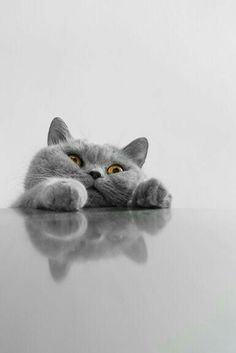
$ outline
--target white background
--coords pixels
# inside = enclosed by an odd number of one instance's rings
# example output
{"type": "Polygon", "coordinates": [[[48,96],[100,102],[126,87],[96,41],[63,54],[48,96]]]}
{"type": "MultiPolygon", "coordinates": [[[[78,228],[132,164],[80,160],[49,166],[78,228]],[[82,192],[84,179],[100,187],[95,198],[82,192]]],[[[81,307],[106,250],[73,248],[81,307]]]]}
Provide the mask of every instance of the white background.
{"type": "Polygon", "coordinates": [[[235,182],[236,178],[236,141],[235,137],[236,125],[236,1],[200,0],[196,1],[182,0],[142,0],[97,1],[13,0],[0,2],[0,159],[1,163],[0,184],[0,207],[6,207],[23,189],[23,179],[30,160],[38,149],[45,146],[49,124],[54,116],[62,116],[69,126],[73,135],[100,143],[110,142],[122,146],[139,136],[145,136],[149,139],[150,147],[145,169],[148,175],[158,177],[167,185],[174,197],[173,207],[204,208],[235,208],[236,190],[235,182]]]}

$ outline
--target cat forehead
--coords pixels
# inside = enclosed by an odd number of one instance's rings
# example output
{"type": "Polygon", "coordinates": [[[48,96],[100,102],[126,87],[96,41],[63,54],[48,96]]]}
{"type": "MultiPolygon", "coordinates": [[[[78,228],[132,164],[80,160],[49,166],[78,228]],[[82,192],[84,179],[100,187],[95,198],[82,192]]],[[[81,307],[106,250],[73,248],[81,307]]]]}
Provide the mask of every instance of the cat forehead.
{"type": "Polygon", "coordinates": [[[82,159],[85,158],[88,162],[93,163],[102,163],[119,158],[124,158],[124,153],[118,148],[112,145],[107,144],[103,145],[93,144],[83,140],[75,140],[68,143],[64,143],[62,147],[63,147],[63,150],[67,153],[74,153],[79,155],[82,159]]]}

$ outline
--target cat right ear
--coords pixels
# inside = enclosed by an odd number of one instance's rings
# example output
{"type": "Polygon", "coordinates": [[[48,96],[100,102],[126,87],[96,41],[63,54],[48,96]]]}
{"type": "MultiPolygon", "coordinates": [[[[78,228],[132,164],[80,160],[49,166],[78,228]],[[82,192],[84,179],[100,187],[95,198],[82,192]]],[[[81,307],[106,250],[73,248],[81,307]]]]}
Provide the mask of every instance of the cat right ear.
{"type": "Polygon", "coordinates": [[[127,155],[141,168],[143,165],[145,161],[148,149],[148,141],[145,137],[141,137],[134,140],[124,148],[123,147],[123,152],[127,155]]]}
{"type": "Polygon", "coordinates": [[[67,126],[63,120],[61,118],[57,117],[53,119],[49,128],[48,136],[47,141],[48,145],[58,144],[58,143],[67,141],[68,140],[72,138],[72,137],[67,126]]]}

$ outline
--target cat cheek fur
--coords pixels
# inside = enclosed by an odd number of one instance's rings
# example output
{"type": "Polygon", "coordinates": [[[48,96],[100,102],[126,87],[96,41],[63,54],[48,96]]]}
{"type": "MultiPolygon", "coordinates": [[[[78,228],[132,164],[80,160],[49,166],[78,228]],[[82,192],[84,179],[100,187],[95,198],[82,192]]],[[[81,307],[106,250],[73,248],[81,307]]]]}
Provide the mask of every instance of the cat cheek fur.
{"type": "Polygon", "coordinates": [[[71,178],[78,180],[87,188],[93,184],[93,178],[84,171],[78,168],[67,156],[62,150],[60,146],[52,146],[43,149],[37,153],[31,163],[25,179],[25,188],[29,189],[46,178],[50,177],[54,177],[71,178]]]}
{"type": "Polygon", "coordinates": [[[87,203],[85,205],[86,208],[93,207],[105,207],[109,206],[106,199],[102,196],[103,195],[96,190],[94,189],[87,189],[88,197],[87,203]]]}
{"type": "Polygon", "coordinates": [[[94,184],[95,188],[103,195],[107,202],[107,205],[112,206],[126,206],[132,194],[140,179],[140,173],[136,172],[132,170],[121,172],[122,173],[106,176],[107,177],[97,179],[94,184]]]}

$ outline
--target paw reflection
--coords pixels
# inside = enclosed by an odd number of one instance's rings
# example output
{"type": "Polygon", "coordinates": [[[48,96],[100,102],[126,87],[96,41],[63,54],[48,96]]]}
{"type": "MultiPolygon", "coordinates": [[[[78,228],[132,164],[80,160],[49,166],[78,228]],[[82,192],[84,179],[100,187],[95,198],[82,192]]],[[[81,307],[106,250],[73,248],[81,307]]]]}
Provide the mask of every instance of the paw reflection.
{"type": "Polygon", "coordinates": [[[147,260],[147,249],[143,235],[146,233],[153,235],[157,234],[166,224],[170,219],[170,209],[137,211],[93,209],[92,210],[74,213],[59,213],[34,210],[30,210],[24,211],[25,225],[30,238],[36,249],[46,256],[49,262],[49,267],[52,277],[57,281],[62,280],[67,274],[72,263],[76,261],[79,262],[92,261],[122,255],[137,263],[145,263],[147,260]]]}

